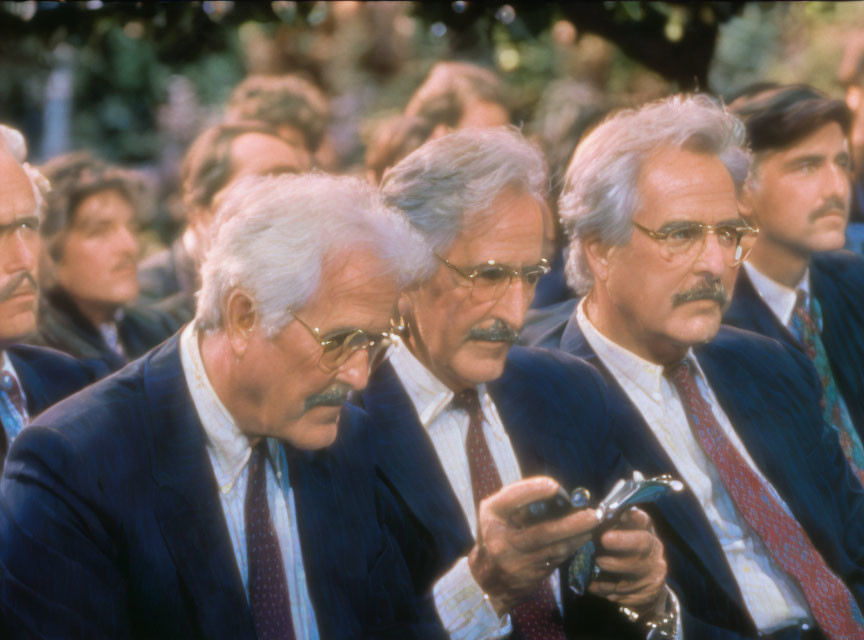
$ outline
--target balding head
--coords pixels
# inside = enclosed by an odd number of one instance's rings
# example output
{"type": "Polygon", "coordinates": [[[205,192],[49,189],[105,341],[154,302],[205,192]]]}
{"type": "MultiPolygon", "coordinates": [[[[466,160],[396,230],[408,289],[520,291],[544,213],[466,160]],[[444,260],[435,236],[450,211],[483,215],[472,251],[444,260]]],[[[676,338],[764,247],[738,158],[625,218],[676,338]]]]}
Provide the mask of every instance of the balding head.
{"type": "Polygon", "coordinates": [[[35,330],[36,323],[38,266],[41,244],[39,234],[39,202],[30,176],[9,150],[4,148],[0,152],[0,346],[4,346],[20,339],[35,330]]]}

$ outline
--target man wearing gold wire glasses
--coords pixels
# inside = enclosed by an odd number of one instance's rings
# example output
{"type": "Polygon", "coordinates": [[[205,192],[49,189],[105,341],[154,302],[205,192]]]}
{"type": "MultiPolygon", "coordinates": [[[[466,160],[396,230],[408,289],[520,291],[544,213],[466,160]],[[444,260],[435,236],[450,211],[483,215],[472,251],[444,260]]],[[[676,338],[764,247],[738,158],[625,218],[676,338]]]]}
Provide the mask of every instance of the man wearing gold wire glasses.
{"type": "Polygon", "coordinates": [[[684,632],[698,638],[864,638],[864,572],[864,495],[845,462],[837,438],[822,420],[821,386],[809,359],[798,349],[720,324],[739,269],[756,242],[757,230],[740,215],[739,197],[749,171],[744,124],[707,96],[677,96],[612,115],[579,144],[569,166],[558,208],[570,240],[567,272],[569,284],[584,296],[566,323],[559,348],[597,365],[611,386],[619,423],[628,425],[619,443],[628,461],[646,474],[673,473],[687,484],[688,491],[672,500],[658,502],[655,522],[668,553],[669,579],[684,609],[699,619],[684,632]]]}
{"type": "Polygon", "coordinates": [[[418,598],[431,597],[451,638],[511,637],[528,639],[578,637],[645,638],[651,630],[643,623],[663,616],[665,638],[675,634],[674,599],[667,596],[662,546],[650,530],[650,520],[643,511],[628,512],[613,529],[597,534],[598,512],[590,508],[530,526],[517,523],[520,507],[553,495],[561,484],[568,491],[582,485],[598,499],[628,470],[611,441],[609,408],[604,384],[595,370],[564,354],[513,347],[539,278],[549,270],[543,255],[544,226],[551,223],[545,201],[549,180],[541,153],[514,129],[503,128],[461,130],[425,144],[385,174],[381,187],[386,203],[399,209],[432,246],[439,264],[432,276],[400,296],[400,332],[384,363],[375,370],[361,399],[378,434],[380,471],[397,495],[404,512],[404,526],[397,537],[412,570],[418,598]],[[598,547],[597,566],[604,571],[588,587],[589,593],[578,597],[567,587],[567,559],[594,536],[598,547]],[[635,625],[617,610],[622,605],[642,616],[635,625]]]}
{"type": "Polygon", "coordinates": [[[173,338],[114,375],[41,416],[16,438],[3,477],[0,511],[0,607],[4,614],[3,638],[206,638],[210,639],[441,638],[443,633],[433,610],[423,617],[416,608],[408,570],[385,525],[388,502],[364,444],[362,413],[345,405],[348,393],[366,385],[371,353],[384,343],[399,289],[429,270],[433,260],[422,240],[360,180],[312,174],[245,178],[230,186],[219,206],[218,228],[204,262],[195,320],[173,338]]]}

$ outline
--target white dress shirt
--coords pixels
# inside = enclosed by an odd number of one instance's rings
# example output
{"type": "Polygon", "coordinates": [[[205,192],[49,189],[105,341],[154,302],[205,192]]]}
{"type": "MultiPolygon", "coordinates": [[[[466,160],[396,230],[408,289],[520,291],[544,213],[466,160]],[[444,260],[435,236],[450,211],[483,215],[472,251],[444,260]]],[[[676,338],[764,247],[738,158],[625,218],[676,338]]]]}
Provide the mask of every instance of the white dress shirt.
{"type": "MultiPolygon", "coordinates": [[[[678,471],[679,476],[696,496],[718,540],[742,595],[746,607],[759,631],[768,633],[784,627],[812,623],[806,600],[797,582],[775,565],[763,543],[738,512],[714,465],[704,452],[692,432],[683,406],[675,388],[663,374],[663,367],[647,361],[611,341],[599,332],[584,313],[584,298],[577,307],[576,319],[587,341],[638,409],[678,471]]],[[[789,509],[753,462],[717,400],[691,350],[687,357],[696,364],[694,373],[699,390],[710,406],[719,426],[745,461],[768,487],[785,511],[789,509]]]]}
{"type": "MultiPolygon", "coordinates": [[[[219,399],[208,378],[201,358],[195,322],[187,324],[180,337],[180,355],[185,378],[195,407],[207,437],[206,447],[220,493],[220,499],[239,571],[248,598],[248,566],[247,562],[244,509],[248,474],[248,464],[252,450],[249,439],[241,432],[233,418],[219,399]]],[[[319,635],[314,610],[308,590],[298,529],[293,489],[290,484],[287,461],[284,450],[275,439],[267,438],[269,453],[265,474],[268,506],[279,543],[288,586],[292,620],[296,637],[301,640],[319,640],[319,635]]]]}
{"type": "MultiPolygon", "coordinates": [[[[469,425],[469,418],[466,412],[452,408],[453,392],[439,380],[397,339],[390,350],[389,359],[413,404],[421,423],[430,437],[442,466],[473,534],[476,538],[477,518],[465,442],[469,425]]],[[[462,557],[435,585],[433,591],[435,603],[440,617],[451,638],[462,640],[506,637],[512,630],[508,615],[499,618],[470,571],[466,557],[462,557]]],[[[484,385],[480,385],[477,390],[483,415],[483,432],[504,486],[522,479],[522,473],[509,439],[496,408],[484,385]]],[[[557,601],[560,599],[558,575],[555,571],[549,579],[557,601]]]]}
{"type": "Polygon", "coordinates": [[[805,304],[809,305],[810,290],[809,273],[809,267],[805,272],[800,283],[794,288],[790,288],[775,281],[761,272],[749,262],[745,262],[743,266],[755,289],[762,299],[784,327],[789,326],[797,299],[797,290],[805,291],[805,304]]]}

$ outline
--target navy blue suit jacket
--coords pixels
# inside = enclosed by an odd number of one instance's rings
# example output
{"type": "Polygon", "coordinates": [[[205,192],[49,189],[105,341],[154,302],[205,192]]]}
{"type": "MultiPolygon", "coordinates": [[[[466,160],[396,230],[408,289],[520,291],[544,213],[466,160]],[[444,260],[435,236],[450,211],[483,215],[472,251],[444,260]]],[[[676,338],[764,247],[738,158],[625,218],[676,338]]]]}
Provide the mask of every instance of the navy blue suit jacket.
{"type": "MultiPolygon", "coordinates": [[[[850,252],[838,251],[814,255],[810,265],[811,292],[820,303],[823,317],[822,338],[837,386],[846,403],[857,431],[864,439],[864,259],[850,252]]],[[[755,289],[745,270],[739,274],[731,304],[724,317],[724,322],[730,325],[756,332],[801,348],[800,344],[780,322],[755,289]]]]}
{"type": "MultiPolygon", "coordinates": [[[[851,473],[835,435],[822,421],[820,405],[821,387],[809,360],[796,350],[751,333],[723,326],[714,340],[693,350],[720,404],[757,466],[781,495],[834,572],[848,584],[860,604],[864,605],[864,495],[851,473]]],[[[651,512],[665,547],[670,579],[685,611],[685,635],[702,639],[756,637],[757,632],[743,604],[742,597],[721,548],[695,496],[689,491],[662,499],[651,512]]],[[[604,374],[614,395],[619,443],[629,463],[647,475],[678,472],[640,413],[588,343],[573,316],[563,334],[561,349],[593,364],[604,374]]]]}
{"type": "MultiPolygon", "coordinates": [[[[602,496],[618,478],[631,474],[612,441],[606,385],[594,369],[567,354],[515,347],[509,353],[503,375],[488,386],[525,477],[547,475],[555,478],[567,491],[582,485],[596,497],[602,496]]],[[[360,399],[379,435],[379,464],[381,473],[400,500],[406,528],[398,538],[412,572],[418,597],[427,597],[436,580],[474,545],[470,528],[426,430],[422,426],[411,400],[391,364],[385,362],[375,371],[360,399]]],[[[599,633],[596,637],[624,638],[636,632],[606,601],[590,596],[575,599],[565,588],[565,624],[574,636],[586,630],[599,633]]]]}
{"type": "MultiPolygon", "coordinates": [[[[160,638],[255,639],[254,627],[205,446],[206,437],[186,386],[176,337],[123,370],[49,410],[25,430],[14,442],[0,487],[0,598],[11,637],[78,638],[160,638]]],[[[364,446],[362,412],[346,406],[336,443],[328,450],[317,452],[288,451],[307,581],[322,638],[437,637],[441,624],[430,610],[429,629],[420,626],[414,605],[409,575],[397,547],[382,523],[387,501],[379,498],[374,466],[364,446]]]]}
{"type": "Polygon", "coordinates": [[[18,377],[26,398],[28,414],[33,418],[52,405],[76,392],[107,373],[107,368],[97,362],[83,363],[64,353],[48,348],[25,345],[15,345],[6,350],[18,377]]]}

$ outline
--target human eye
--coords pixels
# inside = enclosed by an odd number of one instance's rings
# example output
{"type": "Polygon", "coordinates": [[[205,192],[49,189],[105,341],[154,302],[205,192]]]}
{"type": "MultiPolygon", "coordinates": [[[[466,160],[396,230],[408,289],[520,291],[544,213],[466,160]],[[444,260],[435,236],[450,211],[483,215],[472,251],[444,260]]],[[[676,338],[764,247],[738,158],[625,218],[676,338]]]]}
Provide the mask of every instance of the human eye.
{"type": "Polygon", "coordinates": [[[741,233],[741,229],[734,225],[718,225],[715,230],[716,235],[719,241],[725,244],[729,244],[736,243],[740,237],[741,233]]]}
{"type": "Polygon", "coordinates": [[[475,279],[491,283],[499,282],[510,277],[511,270],[502,265],[483,265],[476,268],[475,273],[475,279]]]}

